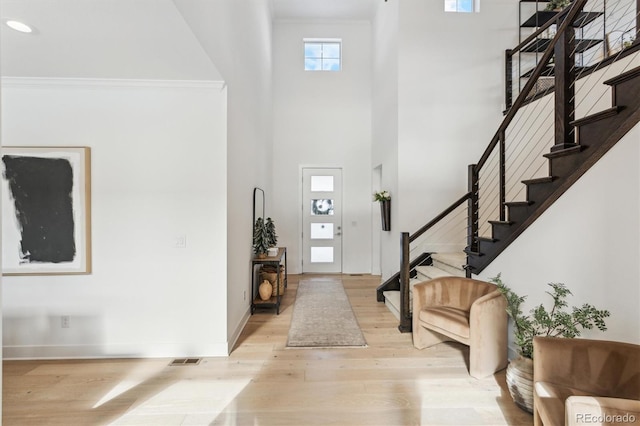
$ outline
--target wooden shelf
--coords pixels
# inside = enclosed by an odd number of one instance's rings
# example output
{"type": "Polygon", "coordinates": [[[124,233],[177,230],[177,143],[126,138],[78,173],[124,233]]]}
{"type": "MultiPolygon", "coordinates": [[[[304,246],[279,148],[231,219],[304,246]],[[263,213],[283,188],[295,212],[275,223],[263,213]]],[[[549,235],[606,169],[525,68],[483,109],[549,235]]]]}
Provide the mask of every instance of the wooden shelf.
{"type": "MultiPolygon", "coordinates": [[[[547,66],[543,72],[542,71],[541,77],[552,77],[556,74],[554,74],[555,67],[554,68],[553,64],[547,66]]],[[[529,78],[532,74],[533,73],[533,69],[532,69],[519,76],[522,78],[529,78]]],[[[587,68],[588,67],[581,67],[575,66],[575,71],[576,75],[579,75],[583,70],[587,68]]]]}
{"type": "Polygon", "coordinates": [[[278,286],[278,291],[280,291],[280,285],[277,283],[283,283],[283,288],[287,287],[288,274],[287,269],[287,251],[286,247],[279,247],[277,255],[275,256],[261,258],[254,256],[251,260],[252,286],[252,292],[251,313],[253,314],[256,309],[267,308],[275,309],[277,314],[279,314],[280,305],[283,294],[276,295],[267,300],[262,300],[259,296],[259,285],[260,283],[255,280],[256,274],[255,269],[256,265],[272,265],[276,267],[278,277],[276,283],[278,286]],[[283,270],[281,270],[281,266],[283,266],[283,270]]]}
{"type": "MultiPolygon", "coordinates": [[[[541,38],[533,41],[522,49],[522,52],[529,53],[539,53],[543,52],[547,49],[550,44],[552,40],[547,38],[541,38]]],[[[603,40],[599,39],[577,39],[576,42],[576,53],[582,53],[591,48],[594,47],[603,42],[603,40]]]]}
{"type": "Polygon", "coordinates": [[[268,307],[272,307],[277,304],[279,300],[282,296],[272,296],[270,299],[264,300],[258,297],[254,298],[253,304],[257,306],[262,305],[271,305],[268,307]]]}
{"type": "MultiPolygon", "coordinates": [[[[560,12],[554,11],[550,11],[542,10],[535,13],[519,26],[526,28],[537,28],[542,26],[554,18],[560,12]]],[[[603,15],[603,12],[580,12],[577,17],[573,25],[574,28],[581,28],[592,22],[599,17],[603,15]]]]}

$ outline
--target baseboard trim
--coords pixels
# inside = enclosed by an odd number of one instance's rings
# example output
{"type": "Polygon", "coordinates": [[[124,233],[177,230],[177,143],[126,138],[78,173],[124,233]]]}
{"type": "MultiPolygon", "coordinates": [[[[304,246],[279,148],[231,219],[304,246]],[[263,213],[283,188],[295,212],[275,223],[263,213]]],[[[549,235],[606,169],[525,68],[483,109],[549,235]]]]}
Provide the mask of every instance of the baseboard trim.
{"type": "Polygon", "coordinates": [[[248,322],[251,315],[250,311],[250,307],[248,307],[238,325],[228,339],[227,354],[231,354],[231,353],[235,346],[244,328],[248,322]]]}
{"type": "Polygon", "coordinates": [[[187,357],[224,357],[228,355],[226,342],[201,345],[150,343],[143,346],[136,344],[104,345],[45,345],[23,346],[3,346],[3,360],[10,360],[87,359],[132,358],[164,358],[187,357]]]}

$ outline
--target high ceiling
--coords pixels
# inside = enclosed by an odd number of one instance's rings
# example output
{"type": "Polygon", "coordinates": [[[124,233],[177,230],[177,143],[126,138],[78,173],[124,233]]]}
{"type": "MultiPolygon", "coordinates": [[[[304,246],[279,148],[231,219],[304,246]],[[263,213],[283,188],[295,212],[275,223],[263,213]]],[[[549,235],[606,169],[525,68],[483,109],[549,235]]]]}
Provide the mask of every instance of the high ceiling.
{"type": "Polygon", "coordinates": [[[274,15],[275,19],[290,20],[310,19],[315,20],[319,19],[334,20],[368,20],[372,18],[376,2],[381,0],[273,0],[274,15]]]}
{"type": "MultiPolygon", "coordinates": [[[[17,77],[86,78],[181,80],[220,80],[220,74],[176,6],[179,1],[187,9],[192,2],[177,0],[0,0],[0,13],[2,21],[0,39],[0,72],[2,76],[17,77]],[[35,28],[32,34],[23,34],[10,29],[3,23],[9,19],[21,20],[35,28]]],[[[384,0],[272,0],[273,20],[367,20],[372,18],[374,6],[384,0]]]]}

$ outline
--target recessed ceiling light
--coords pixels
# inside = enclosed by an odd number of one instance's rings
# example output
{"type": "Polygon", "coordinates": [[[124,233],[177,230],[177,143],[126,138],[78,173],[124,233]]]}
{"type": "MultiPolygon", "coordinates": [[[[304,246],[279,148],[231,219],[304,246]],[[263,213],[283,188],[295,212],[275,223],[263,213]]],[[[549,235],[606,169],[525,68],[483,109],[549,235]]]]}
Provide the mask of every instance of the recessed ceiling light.
{"type": "Polygon", "coordinates": [[[8,27],[14,30],[24,33],[30,33],[34,30],[28,25],[22,22],[14,20],[8,20],[5,22],[8,27]]]}

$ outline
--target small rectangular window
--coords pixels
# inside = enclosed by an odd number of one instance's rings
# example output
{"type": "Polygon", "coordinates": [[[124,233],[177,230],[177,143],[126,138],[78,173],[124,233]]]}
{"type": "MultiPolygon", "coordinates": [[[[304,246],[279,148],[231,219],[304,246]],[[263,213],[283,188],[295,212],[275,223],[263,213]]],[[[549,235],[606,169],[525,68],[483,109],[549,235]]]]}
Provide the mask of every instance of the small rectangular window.
{"type": "Polygon", "coordinates": [[[444,0],[444,8],[445,12],[453,12],[470,13],[478,10],[477,4],[475,0],[444,0]]]}
{"type": "Polygon", "coordinates": [[[340,71],[341,67],[341,39],[304,39],[304,69],[307,71],[340,71]]]}

